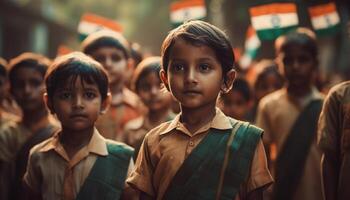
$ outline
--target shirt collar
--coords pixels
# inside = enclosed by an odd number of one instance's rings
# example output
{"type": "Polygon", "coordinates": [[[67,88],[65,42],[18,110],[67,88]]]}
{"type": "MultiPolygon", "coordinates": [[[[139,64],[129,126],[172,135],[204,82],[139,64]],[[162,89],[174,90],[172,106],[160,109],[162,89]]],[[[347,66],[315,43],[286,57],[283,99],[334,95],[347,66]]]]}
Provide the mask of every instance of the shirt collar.
{"type": "Polygon", "coordinates": [[[211,122],[210,122],[202,127],[194,133],[190,133],[185,126],[181,123],[180,119],[181,113],[175,116],[175,117],[164,131],[160,132],[160,135],[162,135],[170,132],[175,129],[185,133],[186,134],[192,136],[206,131],[210,129],[210,128],[222,130],[232,129],[232,125],[229,118],[218,108],[216,108],[216,112],[214,117],[211,122]]]}
{"type": "MultiPolygon", "coordinates": [[[[104,139],[99,133],[98,131],[95,127],[94,132],[87,147],[88,152],[97,154],[103,156],[109,155],[108,154],[105,137],[104,139]]],[[[59,141],[59,136],[61,132],[62,131],[59,131],[55,133],[53,137],[49,139],[49,141],[38,151],[42,152],[46,152],[52,150],[54,150],[58,152],[63,148],[59,141]]]]}

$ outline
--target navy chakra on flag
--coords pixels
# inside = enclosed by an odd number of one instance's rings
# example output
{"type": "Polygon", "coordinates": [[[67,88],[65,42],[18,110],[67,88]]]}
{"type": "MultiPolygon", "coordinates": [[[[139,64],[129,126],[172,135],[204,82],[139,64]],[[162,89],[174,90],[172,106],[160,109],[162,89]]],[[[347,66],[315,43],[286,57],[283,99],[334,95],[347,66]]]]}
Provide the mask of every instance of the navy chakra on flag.
{"type": "Polygon", "coordinates": [[[277,15],[272,15],[271,18],[271,23],[274,28],[279,28],[281,25],[281,20],[279,16],[277,15]]]}

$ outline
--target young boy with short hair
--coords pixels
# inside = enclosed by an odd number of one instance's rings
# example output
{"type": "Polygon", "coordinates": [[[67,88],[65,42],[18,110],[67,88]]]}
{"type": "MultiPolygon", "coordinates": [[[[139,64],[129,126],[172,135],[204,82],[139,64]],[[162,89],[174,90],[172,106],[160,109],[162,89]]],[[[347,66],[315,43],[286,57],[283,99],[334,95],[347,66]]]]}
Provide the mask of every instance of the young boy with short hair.
{"type": "Polygon", "coordinates": [[[126,143],[135,148],[135,154],[134,158],[136,158],[144,137],[146,133],[155,127],[164,122],[170,120],[174,117],[171,109],[172,97],[170,93],[166,91],[162,90],[162,86],[161,81],[159,74],[161,67],[161,57],[149,57],[143,60],[136,68],[132,77],[131,87],[139,96],[141,100],[147,109],[147,111],[144,115],[130,121],[126,124],[125,129],[125,143],[126,143]]]}
{"type": "Polygon", "coordinates": [[[281,71],[286,80],[286,84],[283,88],[272,93],[264,97],[259,104],[256,124],[265,130],[264,139],[265,144],[270,150],[270,158],[275,180],[273,196],[274,199],[323,199],[322,194],[320,170],[320,160],[321,156],[320,151],[317,147],[316,142],[317,121],[322,105],[323,97],[314,84],[316,74],[318,65],[318,49],[314,33],[310,30],[302,28],[282,36],[276,40],[277,53],[276,58],[281,71]]]}
{"type": "Polygon", "coordinates": [[[97,122],[96,126],[103,136],[109,139],[121,141],[123,137],[123,131],[124,127],[127,122],[140,116],[142,112],[140,105],[142,105],[137,95],[130,90],[125,86],[127,75],[133,66],[132,60],[130,56],[130,48],[127,40],[120,34],[110,31],[99,31],[88,36],[82,43],[82,51],[96,60],[101,63],[103,67],[107,70],[109,79],[109,87],[112,97],[111,106],[105,115],[101,116],[97,122]]]}
{"type": "Polygon", "coordinates": [[[16,192],[10,192],[11,199],[16,199],[19,192],[19,188],[25,169],[30,148],[36,144],[50,137],[57,127],[56,119],[49,115],[42,97],[44,92],[44,79],[45,73],[50,63],[51,63],[49,59],[41,55],[32,53],[23,53],[9,62],[9,70],[10,92],[22,110],[23,116],[19,121],[8,123],[0,128],[0,162],[9,167],[1,172],[8,176],[7,183],[8,190],[2,190],[4,193],[11,190],[16,192]]]}
{"type": "Polygon", "coordinates": [[[181,112],[173,120],[166,122],[151,130],[145,137],[138,156],[135,169],[129,177],[127,182],[141,193],[141,199],[228,199],[261,199],[264,189],[272,183],[272,178],[267,168],[266,158],[261,138],[262,130],[246,123],[228,117],[221,112],[216,106],[217,99],[220,92],[229,92],[236,74],[233,68],[234,56],[231,45],[225,33],[211,24],[201,21],[189,21],[170,32],[164,41],[162,47],[162,69],[160,74],[162,81],[175,98],[180,104],[181,112]]]}
{"type": "Polygon", "coordinates": [[[119,199],[124,188],[124,184],[126,176],[132,164],[133,149],[124,144],[105,139],[95,127],[95,122],[100,115],[105,112],[109,104],[108,83],[107,74],[101,65],[92,59],[81,53],[72,53],[65,56],[59,57],[51,66],[45,78],[46,88],[47,92],[45,96],[47,105],[51,112],[56,115],[61,124],[62,129],[50,138],[34,147],[31,151],[28,165],[26,173],[24,177],[24,182],[31,199],[48,199],[52,200],[59,199],[119,199]]]}

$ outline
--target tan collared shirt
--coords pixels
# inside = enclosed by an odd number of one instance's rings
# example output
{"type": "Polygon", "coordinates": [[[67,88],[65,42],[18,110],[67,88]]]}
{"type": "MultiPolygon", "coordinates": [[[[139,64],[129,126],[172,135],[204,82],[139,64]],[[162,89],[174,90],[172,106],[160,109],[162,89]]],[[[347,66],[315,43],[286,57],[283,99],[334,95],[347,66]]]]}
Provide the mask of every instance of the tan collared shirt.
{"type": "MultiPolygon", "coordinates": [[[[271,161],[272,165],[271,170],[274,175],[274,161],[288,136],[293,125],[303,110],[312,100],[323,99],[323,95],[318,92],[316,88],[312,88],[311,92],[303,98],[294,98],[289,96],[286,89],[282,88],[264,97],[259,104],[257,115],[256,125],[264,130],[264,137],[263,139],[266,144],[273,144],[272,146],[276,147],[273,154],[271,153],[272,160],[271,161]]],[[[321,153],[316,144],[316,139],[312,144],[308,155],[306,161],[303,175],[300,180],[299,185],[293,199],[322,199],[321,185],[320,168],[321,153]]]]}
{"type": "Polygon", "coordinates": [[[129,121],[138,117],[142,115],[143,109],[142,104],[137,95],[128,89],[124,88],[121,95],[121,100],[114,103],[112,99],[111,105],[105,114],[101,115],[97,121],[96,126],[99,131],[105,138],[118,141],[122,141],[124,137],[123,138],[123,133],[124,127],[129,121]]]}
{"type": "MultiPolygon", "coordinates": [[[[45,200],[60,200],[65,196],[66,196],[64,188],[67,180],[72,180],[72,185],[71,190],[74,200],[85,180],[89,174],[98,156],[107,156],[108,154],[106,143],[108,141],[95,129],[92,137],[88,145],[79,150],[70,160],[68,156],[59,140],[59,133],[47,140],[37,145],[31,149],[31,151],[26,173],[24,179],[25,184],[35,192],[42,194],[42,198],[45,200]],[[67,179],[67,173],[73,176],[67,179]]],[[[133,163],[131,160],[129,167],[129,171],[133,168],[133,163]]]]}
{"type": "MultiPolygon", "coordinates": [[[[140,150],[136,163],[136,167],[127,180],[127,182],[137,189],[146,193],[158,199],[162,199],[162,198],[172,179],[186,158],[207,134],[210,128],[225,130],[232,129],[232,125],[228,118],[218,109],[216,109],[216,114],[211,122],[204,126],[194,133],[190,133],[180,121],[180,114],[175,117],[174,120],[162,124],[156,128],[151,130],[146,136],[140,150]]],[[[260,141],[256,149],[252,163],[249,180],[248,181],[246,190],[249,191],[268,184],[272,182],[272,178],[268,170],[264,148],[261,141],[260,141]]]]}

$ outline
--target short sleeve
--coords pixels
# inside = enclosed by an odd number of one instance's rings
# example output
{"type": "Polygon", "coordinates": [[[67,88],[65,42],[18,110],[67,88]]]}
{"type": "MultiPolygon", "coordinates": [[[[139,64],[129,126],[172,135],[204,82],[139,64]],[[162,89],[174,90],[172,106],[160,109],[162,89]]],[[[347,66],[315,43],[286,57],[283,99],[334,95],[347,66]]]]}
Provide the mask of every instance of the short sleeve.
{"type": "Polygon", "coordinates": [[[337,97],[337,93],[335,91],[331,91],[333,92],[329,93],[324,102],[324,104],[319,118],[318,125],[318,143],[320,147],[323,151],[334,152],[336,152],[339,145],[340,145],[337,138],[338,138],[337,134],[339,134],[340,127],[338,127],[341,119],[338,119],[339,114],[340,110],[340,101],[337,97]]]}
{"type": "Polygon", "coordinates": [[[155,195],[153,184],[153,168],[151,164],[148,146],[147,141],[147,136],[146,136],[142,144],[136,161],[134,170],[132,171],[127,180],[127,183],[133,187],[133,188],[143,192],[151,196],[155,195]]]}
{"type": "Polygon", "coordinates": [[[40,184],[41,176],[39,164],[39,155],[35,152],[31,151],[30,155],[29,156],[27,167],[23,180],[24,184],[28,187],[34,192],[36,193],[40,193],[41,189],[40,184]]]}
{"type": "Polygon", "coordinates": [[[248,178],[247,187],[246,189],[248,193],[254,190],[262,187],[267,186],[273,183],[273,179],[268,168],[267,163],[266,152],[265,154],[264,146],[262,142],[262,140],[260,140],[256,148],[252,162],[251,166],[250,177],[248,178]]]}

